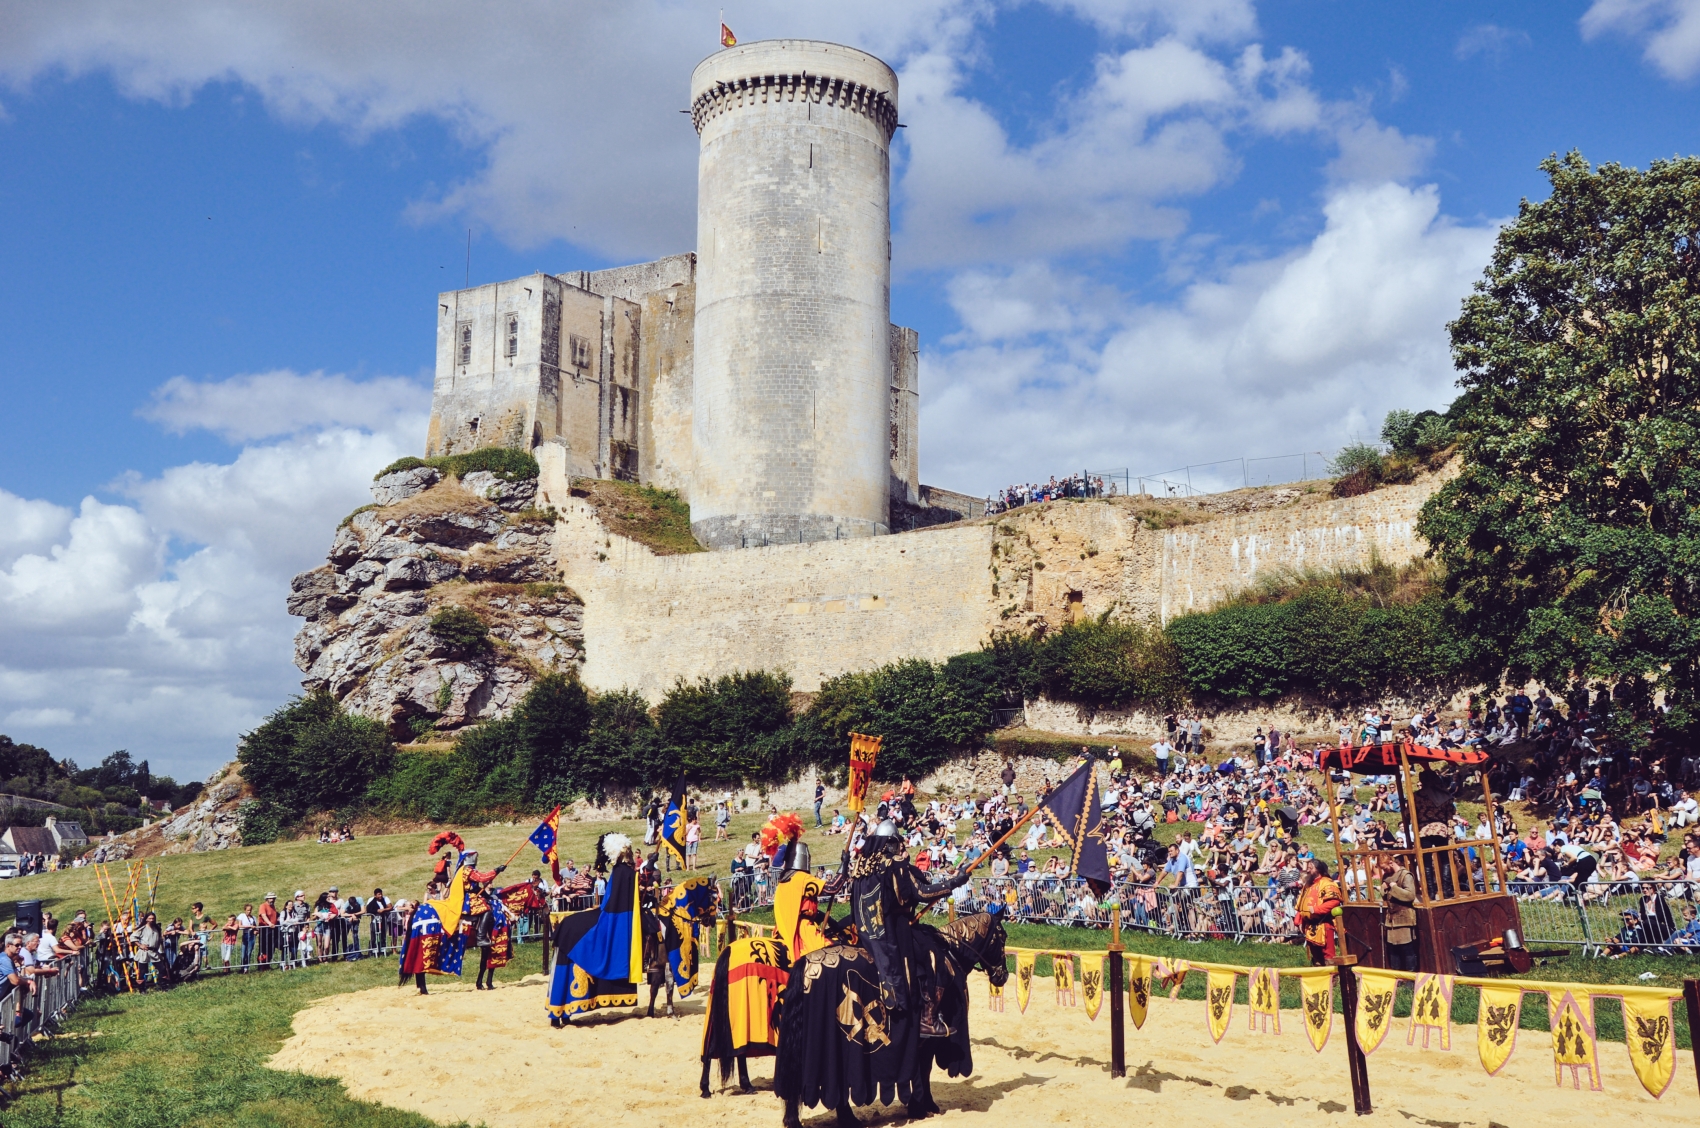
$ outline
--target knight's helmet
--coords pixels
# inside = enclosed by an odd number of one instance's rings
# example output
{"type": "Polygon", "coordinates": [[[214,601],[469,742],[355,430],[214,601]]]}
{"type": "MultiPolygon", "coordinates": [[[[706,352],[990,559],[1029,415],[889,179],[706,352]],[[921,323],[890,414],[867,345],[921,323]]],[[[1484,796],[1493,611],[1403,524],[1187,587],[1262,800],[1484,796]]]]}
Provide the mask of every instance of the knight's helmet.
{"type": "Polygon", "coordinates": [[[793,872],[800,871],[806,873],[812,872],[812,856],[809,844],[799,839],[793,844],[787,853],[784,872],[782,878],[793,872]]]}
{"type": "Polygon", "coordinates": [[[876,854],[890,854],[899,852],[904,844],[904,839],[895,822],[887,817],[877,825],[864,847],[865,852],[876,854]]]}

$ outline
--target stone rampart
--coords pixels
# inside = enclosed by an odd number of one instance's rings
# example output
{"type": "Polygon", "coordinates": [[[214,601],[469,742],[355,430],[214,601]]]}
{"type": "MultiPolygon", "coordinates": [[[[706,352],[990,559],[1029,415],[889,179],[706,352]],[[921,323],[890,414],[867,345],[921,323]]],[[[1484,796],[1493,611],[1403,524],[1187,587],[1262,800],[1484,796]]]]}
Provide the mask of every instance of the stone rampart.
{"type": "MultiPolygon", "coordinates": [[[[1294,490],[1244,492],[1202,500],[1189,514],[1214,518],[1161,530],[1148,499],[1053,502],[981,520],[874,538],[778,545],[739,552],[657,557],[644,546],[607,531],[584,501],[570,498],[557,460],[544,457],[540,496],[561,510],[554,543],[555,565],[584,602],[585,680],[593,689],[635,688],[655,702],[674,682],[756,669],[785,670],[800,691],[813,691],[827,678],[907,658],[941,659],[977,648],[999,630],[1057,629],[1068,622],[1109,612],[1152,620],[1207,608],[1275,569],[1362,567],[1377,558],[1397,565],[1419,557],[1425,546],[1412,530],[1419,508],[1441,480],[1438,475],[1344,501],[1294,490]]],[[[1149,720],[1130,717],[1063,724],[1059,731],[1143,733],[1149,720]]]]}
{"type": "Polygon", "coordinates": [[[584,502],[572,498],[557,526],[556,561],[566,581],[586,602],[585,682],[594,689],[635,688],[655,702],[675,681],[757,669],[788,671],[797,690],[814,691],[826,678],[912,656],[937,660],[980,646],[992,613],[987,576],[992,530],[985,526],[966,526],[930,533],[780,545],[738,552],[657,557],[639,544],[607,532],[584,502]]]}

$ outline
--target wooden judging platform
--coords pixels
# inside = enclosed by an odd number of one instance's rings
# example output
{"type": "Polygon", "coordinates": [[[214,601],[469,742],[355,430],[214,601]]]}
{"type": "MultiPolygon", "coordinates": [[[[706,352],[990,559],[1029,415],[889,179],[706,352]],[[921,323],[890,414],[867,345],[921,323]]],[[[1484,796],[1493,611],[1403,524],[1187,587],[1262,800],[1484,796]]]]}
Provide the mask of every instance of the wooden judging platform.
{"type": "Polygon", "coordinates": [[[1433,775],[1419,788],[1415,774],[1438,767],[1462,775],[1478,773],[1488,826],[1497,826],[1495,799],[1487,782],[1488,754],[1479,748],[1429,748],[1406,739],[1322,750],[1319,768],[1361,775],[1392,776],[1399,794],[1400,844],[1389,849],[1341,843],[1341,818],[1332,774],[1328,784],[1328,799],[1344,897],[1340,919],[1349,952],[1363,967],[1388,967],[1385,939],[1386,879],[1396,861],[1416,876],[1415,916],[1418,972],[1460,974],[1455,948],[1468,947],[1471,955],[1510,932],[1522,935],[1518,903],[1509,895],[1505,863],[1496,838],[1456,840],[1449,835],[1423,838],[1425,825],[1445,832],[1455,808],[1447,782],[1433,775]]]}
{"type": "MultiPolygon", "coordinates": [[[[1495,893],[1462,900],[1441,901],[1416,907],[1417,923],[1418,971],[1428,973],[1459,974],[1451,949],[1464,945],[1474,946],[1502,936],[1507,930],[1520,930],[1520,919],[1515,899],[1509,895],[1495,893]]],[[[1342,921],[1350,954],[1357,957],[1362,966],[1381,968],[1388,966],[1384,944],[1383,905],[1353,901],[1343,906],[1342,921]]]]}

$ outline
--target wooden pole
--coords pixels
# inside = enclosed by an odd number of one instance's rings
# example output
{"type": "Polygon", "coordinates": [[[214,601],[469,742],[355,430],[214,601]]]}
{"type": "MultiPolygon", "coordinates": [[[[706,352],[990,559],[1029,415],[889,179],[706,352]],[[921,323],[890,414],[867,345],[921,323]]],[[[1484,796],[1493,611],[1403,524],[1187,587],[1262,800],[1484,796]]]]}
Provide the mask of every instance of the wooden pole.
{"type": "MultiPolygon", "coordinates": [[[[1405,744],[1400,745],[1400,785],[1403,793],[1402,804],[1408,809],[1409,845],[1415,852],[1415,864],[1413,871],[1418,879],[1418,891],[1420,902],[1427,908],[1432,902],[1428,889],[1429,874],[1424,863],[1424,848],[1421,844],[1420,829],[1414,800],[1415,790],[1412,785],[1410,767],[1405,744]]],[[[1438,883],[1438,872],[1432,876],[1438,883]]]]}
{"type": "MultiPolygon", "coordinates": [[[[1503,857],[1498,839],[1497,814],[1489,782],[1489,774],[1485,767],[1479,773],[1482,782],[1487,820],[1490,831],[1490,842],[1499,883],[1498,890],[1501,894],[1509,891],[1503,857]]],[[[1484,877],[1487,870],[1484,864],[1484,877]]]]}
{"type": "Polygon", "coordinates": [[[1700,1032],[1700,1003],[1700,979],[1688,978],[1683,980],[1683,992],[1690,1033],[1691,1045],[1696,1047],[1693,1057],[1695,1067],[1697,1084],[1700,1084],[1700,1032]]]}
{"type": "Polygon", "coordinates": [[[1124,1005],[1124,950],[1121,940],[1121,910],[1119,905],[1112,909],[1111,938],[1108,946],[1111,1037],[1111,1057],[1110,1074],[1112,1078],[1121,1078],[1126,1076],[1125,1056],[1124,1005]]]}
{"type": "Polygon", "coordinates": [[[1034,807],[1012,826],[1013,827],[984,853],[974,860],[962,873],[970,874],[982,863],[995,856],[997,850],[1038,813],[1040,807],[1034,807]]]}
{"type": "Polygon", "coordinates": [[[1357,982],[1354,967],[1357,961],[1354,956],[1337,956],[1332,962],[1337,969],[1340,982],[1347,1048],[1348,1063],[1356,1114],[1361,1116],[1373,1113],[1367,1068],[1367,1060],[1358,1041],[1356,1029],[1356,1017],[1358,1005],[1357,982]]]}

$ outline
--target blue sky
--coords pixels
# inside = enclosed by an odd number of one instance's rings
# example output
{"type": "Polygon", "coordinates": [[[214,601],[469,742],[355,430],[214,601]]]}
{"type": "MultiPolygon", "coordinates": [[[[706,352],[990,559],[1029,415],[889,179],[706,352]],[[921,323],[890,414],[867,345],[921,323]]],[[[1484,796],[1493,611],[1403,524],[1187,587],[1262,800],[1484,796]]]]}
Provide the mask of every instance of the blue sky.
{"type": "MultiPolygon", "coordinates": [[[[639,260],[693,246],[695,139],[683,114],[691,65],[714,48],[715,3],[514,4],[500,21],[456,7],[187,1],[150,10],[109,0],[0,6],[0,392],[0,730],[89,761],[119,745],[185,776],[228,759],[236,735],[293,690],[286,581],[320,558],[336,518],[359,502],[372,469],[422,446],[436,292],[462,283],[470,227],[473,282],[639,260]]],[[[896,318],[923,333],[923,479],[977,492],[1086,465],[1146,472],[1225,458],[1330,449],[1373,433],[1388,408],[1442,406],[1452,393],[1443,329],[1519,197],[1543,194],[1539,160],[1557,150],[1633,164],[1700,151],[1700,1],[1392,5],[1234,0],[877,0],[854,7],[763,1],[726,8],[741,39],[808,35],[876,50],[900,70],[903,121],[895,167],[896,318]]]]}

